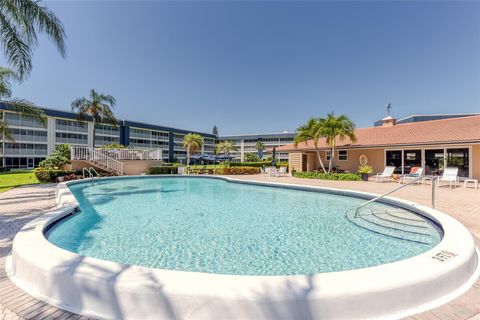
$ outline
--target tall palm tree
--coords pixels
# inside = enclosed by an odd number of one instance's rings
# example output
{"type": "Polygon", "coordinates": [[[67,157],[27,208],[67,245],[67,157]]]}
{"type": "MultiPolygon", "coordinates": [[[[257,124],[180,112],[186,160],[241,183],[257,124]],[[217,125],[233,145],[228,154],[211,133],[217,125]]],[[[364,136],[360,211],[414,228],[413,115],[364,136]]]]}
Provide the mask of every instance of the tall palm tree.
{"type": "Polygon", "coordinates": [[[255,145],[257,149],[257,153],[260,160],[263,158],[263,152],[265,148],[265,144],[261,141],[257,141],[255,145]]]}
{"type": "Polygon", "coordinates": [[[328,172],[331,172],[332,166],[332,161],[335,156],[336,139],[343,141],[348,137],[352,143],[356,143],[355,127],[354,123],[345,115],[341,115],[337,117],[333,113],[329,113],[325,119],[322,126],[321,133],[326,139],[326,141],[331,150],[330,152],[330,156],[328,172]]]}
{"type": "MultiPolygon", "coordinates": [[[[11,87],[13,81],[18,81],[18,76],[14,71],[7,68],[0,67],[0,103],[9,110],[22,115],[27,116],[42,123],[45,128],[47,124],[47,119],[43,111],[30,102],[22,99],[11,99],[12,92],[11,87]]],[[[0,131],[3,142],[4,140],[15,141],[11,130],[5,118],[1,117],[0,120],[0,131]]],[[[1,115],[4,116],[3,112],[1,115]]]]}
{"type": "Polygon", "coordinates": [[[293,141],[296,149],[299,143],[307,143],[307,141],[312,140],[319,162],[324,173],[326,173],[326,169],[320,156],[320,151],[318,147],[319,140],[323,137],[322,132],[323,119],[319,118],[311,118],[307,123],[297,128],[295,137],[293,141]]]}
{"type": "Polygon", "coordinates": [[[93,145],[95,148],[95,130],[96,124],[101,123],[106,123],[110,124],[115,125],[117,124],[117,120],[114,115],[112,109],[116,106],[116,101],[114,97],[110,95],[99,93],[93,89],[90,92],[89,100],[85,97],[78,98],[71,103],[72,111],[78,112],[78,119],[84,121],[90,117],[93,119],[93,145]]]}
{"type": "Polygon", "coordinates": [[[225,140],[227,141],[222,141],[218,143],[217,144],[215,147],[216,148],[216,152],[217,154],[221,153],[225,153],[227,157],[230,157],[230,152],[236,150],[234,143],[231,141],[225,140]]]}
{"type": "Polygon", "coordinates": [[[29,74],[32,68],[32,57],[33,51],[38,45],[38,40],[37,33],[45,33],[50,39],[64,58],[66,51],[66,37],[63,25],[51,10],[39,1],[29,0],[0,0],[0,43],[3,48],[7,60],[13,68],[18,74],[20,80],[29,74]]]}
{"type": "Polygon", "coordinates": [[[200,134],[189,133],[184,136],[183,143],[183,147],[186,149],[187,153],[187,174],[189,174],[190,170],[190,157],[191,155],[196,153],[197,152],[202,148],[203,144],[203,138],[200,134]]]}

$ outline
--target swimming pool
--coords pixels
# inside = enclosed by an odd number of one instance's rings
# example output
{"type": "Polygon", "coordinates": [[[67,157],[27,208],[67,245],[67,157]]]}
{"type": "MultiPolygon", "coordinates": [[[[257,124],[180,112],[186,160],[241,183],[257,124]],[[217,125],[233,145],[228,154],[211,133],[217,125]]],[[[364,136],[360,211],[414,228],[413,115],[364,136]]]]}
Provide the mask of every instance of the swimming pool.
{"type": "Polygon", "coordinates": [[[345,218],[347,213],[363,203],[364,199],[329,193],[307,192],[298,190],[233,183],[218,179],[204,178],[168,178],[140,178],[100,180],[94,183],[80,183],[71,185],[70,189],[80,205],[81,213],[73,215],[55,224],[47,234],[48,240],[59,247],[83,255],[130,265],[140,265],[148,267],[182,271],[245,275],[288,275],[340,271],[368,267],[396,261],[418,255],[432,248],[439,243],[441,236],[438,228],[429,219],[412,223],[413,214],[401,208],[396,208],[383,204],[373,203],[367,210],[376,212],[390,210],[394,215],[389,220],[398,220],[398,224],[411,229],[423,242],[404,240],[360,227],[345,218]]]}
{"type": "Polygon", "coordinates": [[[11,256],[7,258],[6,268],[11,280],[30,294],[55,306],[90,317],[112,319],[397,319],[439,306],[467,291],[479,275],[478,256],[473,239],[466,228],[450,216],[416,203],[389,197],[361,212],[359,218],[352,214],[355,207],[377,195],[362,192],[270,182],[256,182],[220,177],[164,177],[118,177],[60,183],[57,190],[58,207],[26,225],[15,237],[11,256]]]}

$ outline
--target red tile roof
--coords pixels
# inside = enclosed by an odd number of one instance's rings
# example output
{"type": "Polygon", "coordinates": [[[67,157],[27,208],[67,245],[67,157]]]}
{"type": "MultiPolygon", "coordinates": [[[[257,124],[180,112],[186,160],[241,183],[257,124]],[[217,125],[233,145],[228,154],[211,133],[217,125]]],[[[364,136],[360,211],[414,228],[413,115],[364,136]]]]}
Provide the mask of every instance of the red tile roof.
{"type": "MultiPolygon", "coordinates": [[[[396,125],[394,126],[359,128],[355,130],[357,141],[353,145],[348,138],[343,141],[337,141],[337,147],[350,148],[378,147],[389,146],[442,144],[443,143],[466,143],[471,142],[480,143],[480,116],[469,116],[471,117],[456,118],[418,122],[396,125]]],[[[300,143],[296,148],[291,144],[275,148],[277,151],[313,150],[314,147],[311,139],[307,143],[300,143]]],[[[320,139],[319,144],[319,148],[328,148],[324,139],[320,139]]]]}

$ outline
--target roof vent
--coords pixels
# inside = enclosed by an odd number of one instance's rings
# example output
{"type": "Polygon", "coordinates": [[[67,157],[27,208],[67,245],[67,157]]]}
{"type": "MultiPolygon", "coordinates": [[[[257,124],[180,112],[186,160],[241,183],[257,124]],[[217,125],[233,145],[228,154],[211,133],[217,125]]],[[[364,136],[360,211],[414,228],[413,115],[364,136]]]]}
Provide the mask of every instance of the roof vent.
{"type": "Polygon", "coordinates": [[[382,122],[382,126],[394,126],[396,123],[396,119],[391,116],[388,116],[386,117],[381,120],[382,122]]]}

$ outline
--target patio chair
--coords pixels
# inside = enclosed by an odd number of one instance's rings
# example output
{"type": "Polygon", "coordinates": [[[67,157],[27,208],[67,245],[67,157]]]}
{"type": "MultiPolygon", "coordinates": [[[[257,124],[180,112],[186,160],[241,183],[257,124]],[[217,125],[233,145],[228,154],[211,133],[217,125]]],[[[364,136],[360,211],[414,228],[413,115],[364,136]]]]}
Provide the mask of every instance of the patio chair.
{"type": "Polygon", "coordinates": [[[283,166],[281,167],[277,170],[276,171],[275,176],[278,177],[283,177],[287,176],[287,172],[286,171],[287,167],[283,167],[283,166]]]}
{"type": "MultiPolygon", "coordinates": [[[[412,167],[412,168],[409,174],[402,176],[399,180],[400,183],[407,183],[411,181],[424,176],[424,171],[425,171],[423,167],[412,167]]],[[[422,181],[423,180],[419,179],[414,183],[422,183],[422,181]]]]}
{"type": "Polygon", "coordinates": [[[395,167],[393,166],[387,166],[382,173],[377,173],[374,177],[374,181],[377,182],[390,182],[392,178],[393,173],[395,169],[395,167]]]}
{"type": "Polygon", "coordinates": [[[444,169],[443,175],[439,178],[437,180],[437,185],[438,187],[442,185],[443,184],[448,184],[452,189],[452,185],[456,187],[459,181],[458,172],[458,168],[452,167],[448,167],[444,169]]]}
{"type": "Polygon", "coordinates": [[[269,167],[268,170],[269,168],[268,175],[270,177],[277,177],[278,175],[278,171],[276,167],[269,167]]]}

